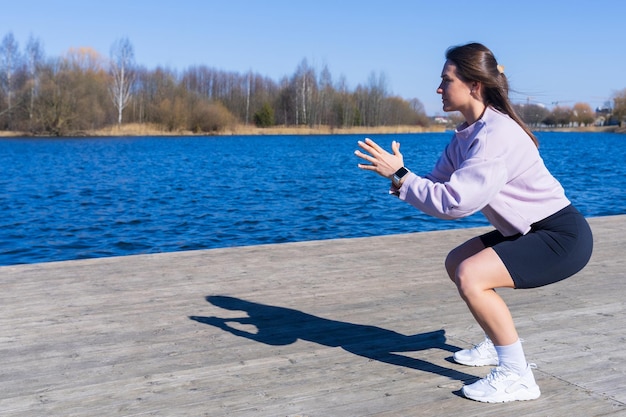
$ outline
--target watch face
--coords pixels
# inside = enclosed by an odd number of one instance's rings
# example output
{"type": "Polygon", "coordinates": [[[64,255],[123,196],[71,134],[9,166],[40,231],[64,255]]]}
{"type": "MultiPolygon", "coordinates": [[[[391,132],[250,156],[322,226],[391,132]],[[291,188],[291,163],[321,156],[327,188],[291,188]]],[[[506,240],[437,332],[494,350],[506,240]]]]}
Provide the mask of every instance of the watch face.
{"type": "Polygon", "coordinates": [[[401,167],[394,175],[394,178],[400,179],[404,176],[409,172],[405,167],[401,167]]]}

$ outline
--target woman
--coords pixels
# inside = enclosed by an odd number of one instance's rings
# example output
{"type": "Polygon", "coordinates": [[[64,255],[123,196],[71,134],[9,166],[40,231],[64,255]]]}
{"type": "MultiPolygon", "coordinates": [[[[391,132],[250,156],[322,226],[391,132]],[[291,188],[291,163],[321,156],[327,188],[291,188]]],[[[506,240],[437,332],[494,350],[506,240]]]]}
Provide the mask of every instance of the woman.
{"type": "Polygon", "coordinates": [[[468,398],[483,402],[500,402],[537,399],[541,394],[527,361],[509,309],[494,289],[506,287],[519,289],[540,287],[566,278],[581,270],[589,260],[592,250],[592,235],[586,220],[571,204],[558,181],[547,170],[539,154],[537,139],[515,113],[509,100],[507,78],[490,50],[481,44],[473,43],[448,49],[437,93],[442,95],[443,111],[459,111],[466,121],[458,126],[453,137],[430,174],[419,176],[405,168],[399,142],[392,141],[392,154],[386,151],[369,138],[359,142],[360,149],[354,153],[368,163],[359,163],[359,168],[375,172],[392,180],[390,192],[431,216],[447,219],[460,218],[481,211],[496,230],[474,238],[453,249],[446,258],[445,265],[449,277],[456,285],[461,297],[486,335],[486,340],[473,348],[454,353],[454,361],[471,366],[497,365],[486,378],[463,387],[462,392],[468,398]]]}

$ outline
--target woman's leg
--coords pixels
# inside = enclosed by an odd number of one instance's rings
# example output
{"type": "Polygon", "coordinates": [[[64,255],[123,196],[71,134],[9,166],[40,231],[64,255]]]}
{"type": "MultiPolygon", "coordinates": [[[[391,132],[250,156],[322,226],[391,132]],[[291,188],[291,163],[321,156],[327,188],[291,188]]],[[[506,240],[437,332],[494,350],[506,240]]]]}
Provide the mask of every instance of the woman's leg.
{"type": "MultiPolygon", "coordinates": [[[[462,392],[466,397],[483,402],[501,402],[534,399],[540,397],[540,390],[535,381],[532,371],[528,365],[508,307],[494,289],[505,287],[515,287],[514,281],[497,253],[490,247],[486,248],[481,238],[474,238],[450,252],[446,260],[446,269],[451,279],[456,283],[459,293],[482,328],[493,343],[499,366],[494,368],[488,376],[472,384],[463,386],[462,392]]],[[[493,354],[475,346],[476,352],[469,356],[471,366],[477,363],[484,364],[494,359],[493,354]]]]}
{"type": "Polygon", "coordinates": [[[451,251],[446,258],[445,265],[449,277],[456,284],[461,296],[468,306],[478,323],[495,345],[508,345],[516,342],[518,338],[510,312],[502,299],[493,289],[497,288],[506,287],[514,288],[514,283],[507,269],[494,250],[486,247],[480,237],[474,237],[451,251]]]}
{"type": "MultiPolygon", "coordinates": [[[[454,272],[454,280],[461,296],[479,324],[496,346],[503,346],[516,343],[519,339],[511,314],[503,299],[493,290],[497,288],[514,288],[514,283],[507,269],[495,251],[491,248],[487,248],[483,249],[461,261],[454,272]]],[[[468,246],[474,250],[479,244],[474,243],[468,246]]],[[[472,252],[468,249],[467,254],[472,252]]]]}

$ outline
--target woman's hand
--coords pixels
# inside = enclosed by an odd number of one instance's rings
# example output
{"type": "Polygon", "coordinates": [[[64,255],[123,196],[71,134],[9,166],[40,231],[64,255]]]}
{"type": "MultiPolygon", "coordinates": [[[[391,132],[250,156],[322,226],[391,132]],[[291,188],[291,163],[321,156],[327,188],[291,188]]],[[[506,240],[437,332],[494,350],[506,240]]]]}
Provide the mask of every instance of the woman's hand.
{"type": "Polygon", "coordinates": [[[399,150],[400,148],[400,143],[396,141],[392,142],[392,153],[389,153],[369,138],[366,138],[365,141],[359,141],[358,146],[367,153],[364,153],[359,150],[355,150],[355,155],[370,163],[368,164],[358,164],[358,167],[365,170],[373,171],[386,178],[391,178],[396,171],[404,166],[403,157],[399,150]]]}

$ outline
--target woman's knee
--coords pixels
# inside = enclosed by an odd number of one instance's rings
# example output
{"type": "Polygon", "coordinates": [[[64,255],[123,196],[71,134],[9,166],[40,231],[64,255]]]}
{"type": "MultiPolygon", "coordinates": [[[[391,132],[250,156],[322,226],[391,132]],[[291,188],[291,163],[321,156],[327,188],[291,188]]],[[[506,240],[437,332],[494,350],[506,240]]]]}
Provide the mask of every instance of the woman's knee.
{"type": "Polygon", "coordinates": [[[479,284],[477,269],[472,267],[473,261],[466,259],[457,266],[453,281],[455,282],[458,291],[462,298],[466,300],[474,294],[484,290],[479,284]]]}
{"type": "Polygon", "coordinates": [[[476,237],[466,242],[450,251],[447,256],[444,263],[447,274],[452,281],[456,283],[457,268],[467,259],[471,257],[485,248],[480,238],[476,237]]]}
{"type": "Polygon", "coordinates": [[[515,288],[514,282],[505,265],[494,250],[488,248],[462,261],[456,269],[455,279],[455,283],[462,298],[466,300],[479,295],[484,294],[485,291],[497,288],[515,288]]]}

